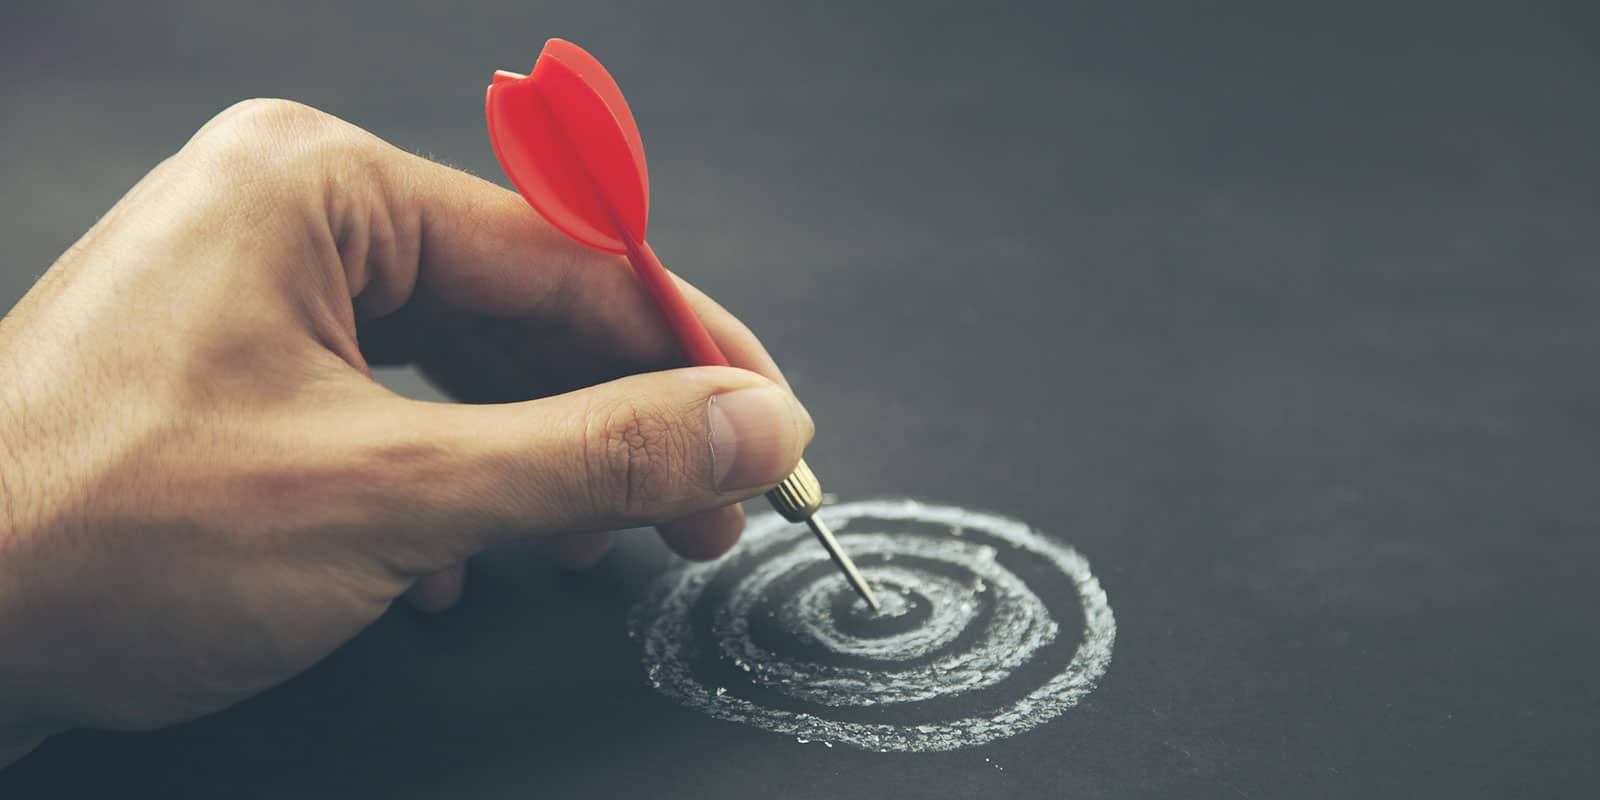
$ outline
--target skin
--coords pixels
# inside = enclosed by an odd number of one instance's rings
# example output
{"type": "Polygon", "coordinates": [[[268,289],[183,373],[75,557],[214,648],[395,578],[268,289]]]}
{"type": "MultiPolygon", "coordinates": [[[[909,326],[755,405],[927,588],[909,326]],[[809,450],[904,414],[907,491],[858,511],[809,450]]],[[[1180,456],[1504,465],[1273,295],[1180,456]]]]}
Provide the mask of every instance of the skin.
{"type": "Polygon", "coordinates": [[[547,226],[514,192],[406,153],[315,109],[284,101],[255,99],[227,109],[144,178],[50,269],[0,326],[0,765],[55,733],[78,727],[140,729],[167,725],[215,711],[294,676],[364,629],[403,594],[426,611],[450,607],[461,594],[467,557],[507,538],[538,537],[554,559],[574,568],[593,564],[607,551],[613,529],[655,524],[669,546],[689,558],[714,559],[734,544],[744,521],[736,502],[762,493],[790,472],[812,434],[811,420],[747,327],[700,293],[681,286],[735,368],[672,369],[682,358],[621,257],[585,249],[547,226]],[[712,407],[746,388],[743,421],[735,468],[718,488],[712,407]],[[371,365],[413,363],[459,404],[401,399],[371,379],[371,365]]]}

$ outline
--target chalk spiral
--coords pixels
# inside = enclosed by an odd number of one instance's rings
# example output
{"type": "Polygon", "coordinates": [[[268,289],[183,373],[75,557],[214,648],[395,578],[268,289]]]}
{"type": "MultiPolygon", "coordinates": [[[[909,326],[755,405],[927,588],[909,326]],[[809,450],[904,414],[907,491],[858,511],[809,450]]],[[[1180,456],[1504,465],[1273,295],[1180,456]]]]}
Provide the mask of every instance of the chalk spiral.
{"type": "Polygon", "coordinates": [[[982,744],[1036,727],[1076,704],[1108,669],[1116,623],[1104,592],[1082,555],[1012,519],[950,506],[930,506],[906,499],[837,504],[821,511],[878,595],[883,607],[875,613],[855,596],[804,528],[767,513],[751,519],[738,549],[718,563],[681,565],[661,575],[630,614],[631,632],[642,644],[648,682],[669,698],[713,717],[817,741],[885,752],[943,751],[982,744]],[[1057,642],[1063,627],[1051,610],[1081,610],[1081,633],[1074,651],[1057,642]]]}

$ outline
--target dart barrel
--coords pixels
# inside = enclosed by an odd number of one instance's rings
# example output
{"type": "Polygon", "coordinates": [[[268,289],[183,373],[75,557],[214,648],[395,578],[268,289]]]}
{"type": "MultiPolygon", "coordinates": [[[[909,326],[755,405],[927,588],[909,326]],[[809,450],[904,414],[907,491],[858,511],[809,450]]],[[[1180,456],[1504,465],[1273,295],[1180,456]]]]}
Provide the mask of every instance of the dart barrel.
{"type": "Polygon", "coordinates": [[[811,517],[820,507],[823,499],[820,483],[805,461],[801,460],[792,473],[776,487],[765,494],[768,500],[781,516],[792,522],[802,522],[811,517]]]}

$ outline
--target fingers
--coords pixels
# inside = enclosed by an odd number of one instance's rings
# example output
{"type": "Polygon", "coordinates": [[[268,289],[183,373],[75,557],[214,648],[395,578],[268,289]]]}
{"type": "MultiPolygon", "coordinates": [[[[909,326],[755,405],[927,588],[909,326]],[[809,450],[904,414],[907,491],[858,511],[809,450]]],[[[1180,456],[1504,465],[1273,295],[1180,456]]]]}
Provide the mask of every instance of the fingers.
{"type": "Polygon", "coordinates": [[[745,517],[742,507],[736,504],[701,512],[657,526],[663,541],[678,555],[694,560],[705,561],[717,558],[729,551],[737,541],[743,529],[745,517]]]}
{"type": "MultiPolygon", "coordinates": [[[[409,452],[382,481],[392,522],[425,537],[438,537],[443,557],[459,558],[501,539],[581,531],[604,531],[681,519],[762,493],[791,472],[813,432],[810,418],[790,392],[753,372],[731,368],[706,367],[652,373],[625,378],[580,391],[522,403],[494,405],[453,405],[386,399],[382,424],[369,427],[392,441],[372,445],[377,453],[409,452]],[[397,429],[420,441],[397,445],[392,440],[397,429]]],[[[698,542],[680,532],[677,545],[705,555],[721,548],[736,532],[731,520],[723,520],[698,542]]]]}
{"type": "MultiPolygon", "coordinates": [[[[723,554],[735,543],[744,523],[744,513],[739,505],[731,505],[702,512],[659,526],[663,539],[679,555],[696,560],[711,560],[723,554]]],[[[571,570],[589,569],[599,563],[615,544],[615,533],[608,531],[553,535],[538,541],[540,549],[561,568],[571,570]]],[[[465,565],[460,563],[419,578],[406,593],[406,599],[419,611],[438,613],[457,606],[464,591],[465,565]]]]}
{"type": "MultiPolygon", "coordinates": [[[[704,561],[720,557],[735,544],[744,524],[744,514],[741,507],[736,504],[701,512],[658,526],[663,539],[674,552],[686,558],[704,561]]],[[[595,567],[615,545],[615,534],[609,531],[551,535],[538,541],[539,548],[562,569],[584,570],[595,567]]],[[[439,613],[457,605],[464,591],[465,565],[460,563],[418,579],[406,593],[406,597],[413,607],[428,613],[439,613]]]]}
{"type": "MultiPolygon", "coordinates": [[[[400,230],[416,229],[421,240],[415,248],[368,248],[373,253],[416,253],[416,264],[372,270],[356,301],[368,318],[384,316],[399,307],[392,300],[379,303],[365,302],[370,297],[406,299],[436,306],[440,317],[464,315],[506,322],[581,343],[584,348],[653,370],[682,365],[682,356],[660,314],[638,284],[625,257],[583,247],[549,225],[518,194],[470,175],[392,148],[387,168],[407,187],[393,202],[410,204],[399,216],[418,219],[415,226],[397,226],[400,230]],[[400,293],[379,284],[403,285],[407,290],[400,293]]],[[[732,363],[783,384],[781,372],[754,334],[721,306],[679,278],[678,286],[732,363]]]]}
{"type": "MultiPolygon", "coordinates": [[[[707,510],[658,526],[663,539],[674,552],[686,558],[703,561],[716,558],[726,553],[735,544],[744,524],[745,515],[741,507],[737,504],[707,510]]],[[[561,568],[572,570],[589,569],[599,563],[615,544],[615,534],[609,531],[551,535],[539,541],[540,549],[561,568]]],[[[419,611],[438,613],[457,606],[464,591],[465,563],[457,564],[419,578],[406,593],[406,599],[419,611]]]]}
{"type": "MultiPolygon", "coordinates": [[[[654,369],[680,365],[677,348],[622,256],[595,251],[573,241],[549,225],[516,192],[403,151],[350,124],[306,106],[282,100],[246,100],[217,116],[196,134],[179,156],[195,174],[225,176],[229,183],[274,193],[262,200],[277,208],[297,207],[321,221],[307,231],[327,239],[315,244],[337,257],[326,260],[344,272],[343,281],[327,281],[327,288],[342,283],[358,320],[371,322],[412,306],[432,306],[442,318],[453,314],[512,322],[545,334],[561,333],[620,360],[654,369]]],[[[691,303],[733,363],[782,383],[782,377],[751,332],[698,292],[689,292],[691,303]]],[[[363,352],[370,344],[378,361],[409,360],[403,348],[385,348],[377,330],[362,330],[363,352]]],[[[332,308],[329,316],[342,318],[350,309],[332,308]]],[[[305,276],[295,275],[295,286],[304,288],[305,276]]]]}
{"type": "MultiPolygon", "coordinates": [[[[733,547],[743,529],[745,516],[741,506],[734,504],[701,511],[684,518],[663,523],[657,526],[663,541],[678,555],[698,561],[712,560],[724,554],[733,547]]],[[[615,544],[616,536],[612,531],[552,535],[539,541],[540,549],[558,565],[568,570],[583,570],[597,565],[615,544]]]]}
{"type": "Polygon", "coordinates": [[[406,592],[406,596],[413,606],[425,612],[436,613],[449,609],[458,603],[464,589],[465,565],[459,563],[442,570],[422,577],[406,592]]]}
{"type": "Polygon", "coordinates": [[[789,384],[776,363],[763,344],[745,324],[715,301],[675,274],[674,281],[723,353],[733,366],[754,371],[788,388],[789,384]]]}
{"type": "Polygon", "coordinates": [[[615,535],[609,531],[600,531],[553,535],[539,541],[540,548],[560,567],[571,570],[583,570],[594,566],[608,553],[614,543],[615,535]]]}
{"type": "MultiPolygon", "coordinates": [[[[323,261],[343,267],[343,286],[333,292],[329,320],[363,319],[362,351],[375,344],[384,361],[411,360],[425,350],[425,372],[446,375],[445,389],[498,369],[475,398],[495,400],[512,376],[562,356],[591,371],[661,369],[681,362],[678,348],[623,257],[586,249],[552,228],[514,192],[402,151],[325,114],[284,101],[254,101],[220,116],[185,149],[207,175],[219,165],[271,187],[275,204],[289,194],[300,198],[319,235],[323,261]],[[384,349],[381,319],[412,313],[387,333],[406,333],[384,349]]],[[[401,474],[440,458],[454,472],[394,484],[416,488],[415,496],[395,497],[394,509],[410,509],[417,529],[447,530],[451,525],[426,525],[432,507],[451,517],[476,521],[463,529],[511,535],[599,529],[676,519],[662,528],[670,543],[687,554],[714,554],[729,545],[739,529],[737,509],[682,519],[762,492],[792,469],[812,427],[769,354],[747,327],[703,294],[678,281],[692,307],[738,370],[655,375],[644,385],[621,381],[540,401],[479,407],[413,404],[408,436],[436,439],[418,451],[435,454],[396,467],[401,474]]],[[[420,599],[443,602],[460,589],[459,571],[422,579],[415,590],[420,599]]],[[[395,452],[393,426],[385,423],[386,443],[366,440],[371,453],[395,452]]],[[[536,387],[517,386],[512,398],[538,396],[536,387]]],[[[591,557],[598,551],[573,545],[572,559],[591,557]]],[[[428,560],[418,573],[448,565],[428,560]]]]}

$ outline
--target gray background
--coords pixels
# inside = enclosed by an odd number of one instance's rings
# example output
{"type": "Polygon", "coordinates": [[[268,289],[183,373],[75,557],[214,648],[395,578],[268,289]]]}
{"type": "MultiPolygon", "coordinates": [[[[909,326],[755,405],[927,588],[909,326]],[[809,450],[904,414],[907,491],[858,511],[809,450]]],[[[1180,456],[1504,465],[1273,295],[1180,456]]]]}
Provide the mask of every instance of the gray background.
{"type": "Polygon", "coordinates": [[[100,212],[219,108],[253,94],[299,98],[443,161],[499,178],[481,125],[482,91],[492,68],[527,69],[545,37],[561,34],[591,48],[620,79],[644,132],[654,188],[651,241],[664,260],[749,320],[784,365],[820,424],[809,461],[843,498],[902,494],[1018,515],[1084,551],[1105,583],[1121,626],[1114,662],[1099,691],[1049,726],[984,748],[934,756],[886,756],[818,747],[681,712],[646,688],[622,615],[661,552],[643,537],[592,575],[561,575],[514,547],[476,562],[464,606],[436,620],[399,610],[305,676],[229,711],[177,728],[144,734],[80,733],[60,737],[0,776],[0,796],[480,797],[581,796],[746,797],[1583,796],[1600,781],[1600,646],[1596,634],[1596,441],[1600,27],[1593,11],[1316,7],[1151,7],[958,3],[196,3],[7,3],[0,15],[0,307],[8,307],[100,212]]]}

